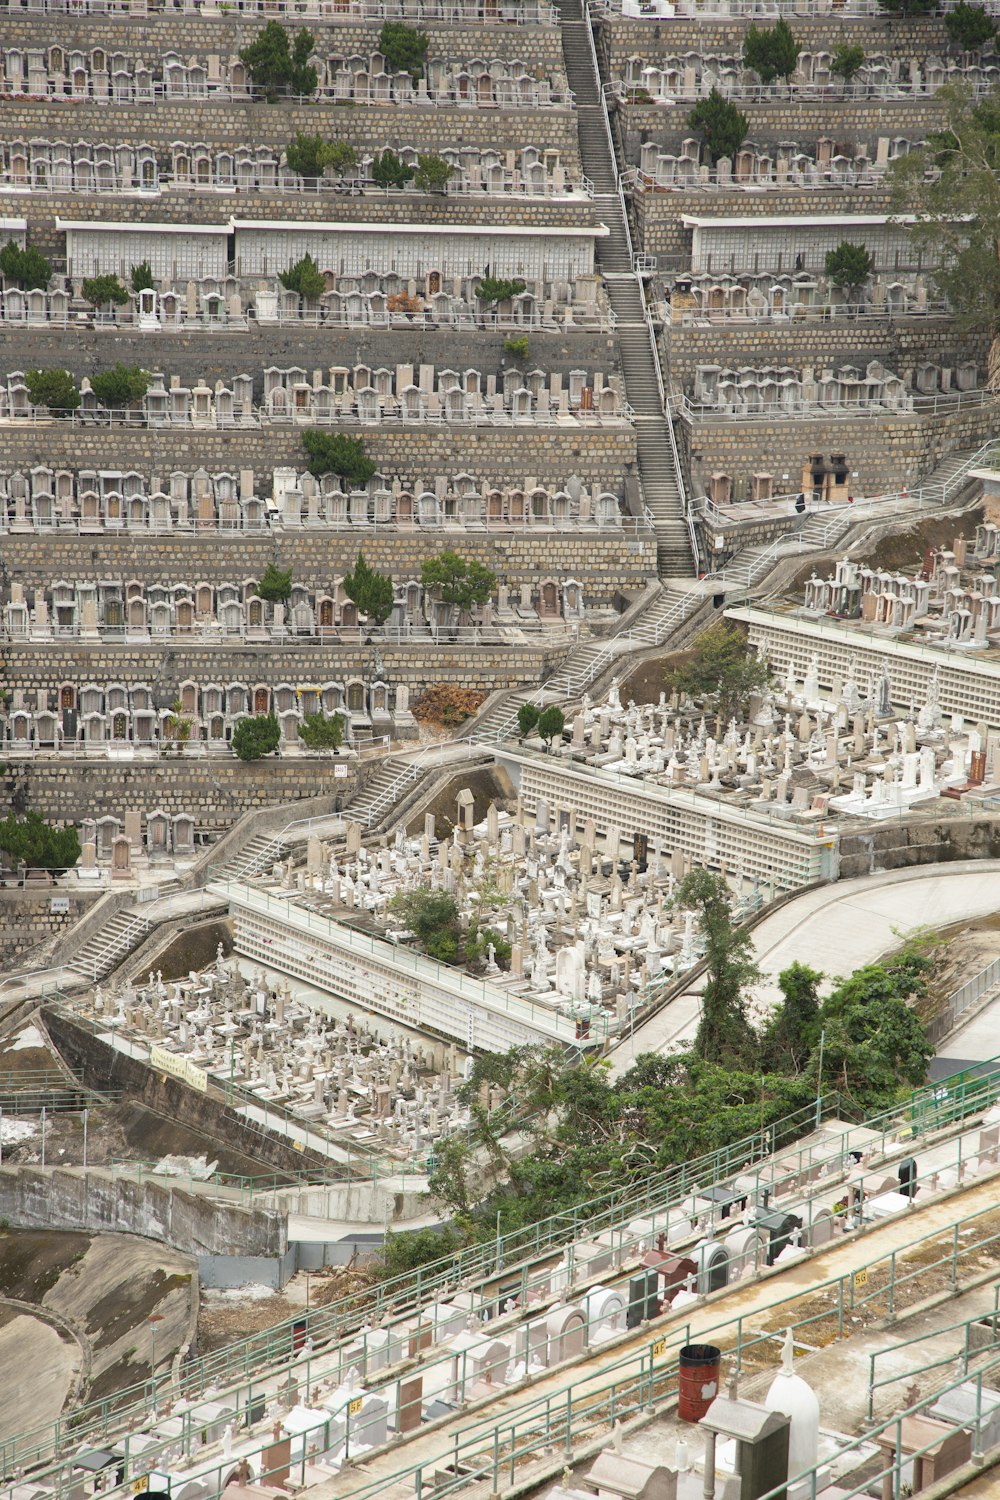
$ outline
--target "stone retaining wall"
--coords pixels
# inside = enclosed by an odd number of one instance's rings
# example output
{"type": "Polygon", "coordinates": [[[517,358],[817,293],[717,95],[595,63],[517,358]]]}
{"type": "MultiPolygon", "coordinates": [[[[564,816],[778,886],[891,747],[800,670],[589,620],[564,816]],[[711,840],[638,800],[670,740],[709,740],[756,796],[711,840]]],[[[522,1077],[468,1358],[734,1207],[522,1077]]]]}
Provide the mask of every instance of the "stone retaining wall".
{"type": "Polygon", "coordinates": [[[879,360],[904,380],[909,380],[919,363],[926,360],[955,369],[958,363],[974,358],[984,372],[989,341],[985,331],[962,332],[952,318],[911,318],[829,322],[809,318],[791,323],[721,322],[704,328],[667,323],[661,336],[673,383],[690,394],[698,365],[721,364],[728,368],[786,366],[796,369],[825,364],[851,364],[863,369],[871,360],[879,360]]]}
{"type": "MultiPolygon", "coordinates": [[[[277,103],[212,98],[174,99],[116,104],[87,100],[34,99],[15,95],[4,100],[2,129],[5,139],[83,140],[106,143],[146,143],[166,152],[173,141],[204,143],[213,148],[234,149],[248,142],[281,150],[299,131],[347,141],[361,152],[408,145],[429,152],[460,146],[515,150],[531,144],[560,151],[563,166],[571,179],[580,180],[580,161],[575,112],[568,107],[479,109],[463,107],[391,106],[277,103]]],[[[226,194],[219,201],[232,204],[234,199],[226,194]]],[[[116,197],[108,195],[109,205],[113,211],[116,197]]]]}
{"type": "MultiPolygon", "coordinates": [[[[916,141],[943,127],[946,111],[945,103],[928,95],[889,100],[849,101],[832,94],[827,100],[796,98],[740,103],[740,107],[748,120],[748,140],[776,147],[779,143],[795,142],[799,148],[806,149],[822,137],[830,137],[839,142],[874,141],[879,135],[904,136],[916,141]]],[[[670,153],[678,151],[683,140],[693,134],[686,121],[695,103],[690,100],[674,104],[620,103],[618,110],[627,162],[638,165],[640,145],[653,140],[670,153]]]]}
{"type": "MultiPolygon", "coordinates": [[[[504,334],[485,331],[317,328],[306,326],[259,327],[231,333],[142,333],[134,329],[63,331],[0,324],[0,375],[10,370],[53,366],[69,369],[78,381],[112,366],[117,361],[163,373],[166,382],[175,375],[187,386],[205,381],[212,387],[218,379],[228,384],[238,373],[253,375],[255,402],[263,403],[264,369],[269,366],[305,368],[309,379],[317,369],[328,379],[330,366],[363,364],[395,370],[397,364],[426,365],[463,371],[473,369],[502,383],[504,366],[516,363],[503,353],[504,334]]],[[[566,389],[570,370],[600,371],[607,377],[619,373],[617,350],[610,335],[573,330],[552,335],[532,334],[527,367],[561,374],[566,389]]],[[[484,265],[491,252],[484,245],[484,265]]]]}
{"type": "Polygon", "coordinates": [[[337,222],[455,224],[456,230],[468,225],[516,225],[536,227],[572,227],[599,221],[599,213],[589,199],[510,198],[486,195],[393,193],[357,196],[249,192],[228,194],[171,187],[155,195],[133,195],[125,199],[114,195],[43,192],[4,193],[4,214],[28,219],[31,242],[57,263],[65,259],[65,234],[56,230],[56,219],[113,220],[124,218],[130,223],[193,223],[214,225],[227,223],[230,217],[298,222],[337,222]]]}
{"type": "Polygon", "coordinates": [[[851,482],[859,494],[875,495],[898,490],[903,484],[912,485],[936,467],[953,450],[979,447],[996,432],[997,406],[969,406],[940,417],[908,415],[808,419],[800,415],[781,420],[755,422],[713,421],[680,422],[679,429],[690,466],[692,494],[704,494],[712,472],[723,472],[742,479],[755,472],[773,473],[777,493],[800,484],[802,465],[812,453],[844,453],[852,475],[851,482]]]}
{"type": "MultiPolygon", "coordinates": [[[[630,426],[540,426],[528,423],[514,427],[392,426],[386,424],[350,429],[363,438],[368,453],[386,477],[433,488],[435,476],[466,472],[501,483],[522,485],[528,476],[560,485],[576,473],[584,483],[621,494],[623,472],[636,461],[635,432],[630,426]]],[[[166,479],[173,469],[239,472],[243,467],[268,475],[275,466],[292,464],[304,469],[307,461],[300,430],[292,426],[236,430],[102,428],[78,426],[55,420],[0,427],[3,466],[11,469],[40,464],[75,469],[105,469],[110,464],[166,479]]]]}
{"type": "MultiPolygon", "coordinates": [[[[423,560],[447,546],[486,564],[516,588],[522,583],[536,585],[539,578],[553,576],[583,582],[585,603],[612,604],[619,595],[640,591],[655,568],[655,540],[636,540],[608,533],[587,535],[570,531],[530,531],[494,535],[449,531],[400,532],[357,528],[351,532],[321,530],[245,536],[209,533],[161,536],[150,534],[9,534],[0,539],[0,555],[9,580],[22,582],[29,588],[50,587],[54,580],[91,581],[96,578],[142,579],[145,583],[220,582],[256,577],[276,558],[283,568],[291,568],[294,580],[313,590],[328,588],[333,580],[353,568],[360,548],[371,565],[399,580],[419,579],[423,560]]],[[[185,643],[183,653],[186,659],[192,647],[185,643]]]]}
{"type": "Polygon", "coordinates": [[[20,966],[30,953],[52,937],[63,936],[99,898],[100,893],[67,893],[64,889],[46,888],[37,890],[0,890],[0,968],[8,972],[20,966]],[[50,906],[53,895],[69,902],[69,911],[53,911],[50,906]]]}
{"type": "MultiPolygon", "coordinates": [[[[83,819],[108,815],[122,818],[126,810],[163,810],[172,816],[189,812],[200,831],[226,828],[248,811],[332,792],[345,801],[358,784],[355,762],[341,761],[342,779],[335,778],[336,761],[316,758],[243,763],[234,756],[221,755],[205,759],[184,758],[129,762],[65,757],[40,754],[31,759],[12,762],[18,786],[27,792],[29,806],[39,809],[51,820],[79,825],[83,819]]],[[[11,777],[0,780],[0,815],[10,812],[11,777]]]]}
{"type": "MultiPolygon", "coordinates": [[[[152,683],[160,706],[168,706],[177,696],[181,681],[225,682],[313,684],[372,676],[373,646],[364,644],[264,645],[255,647],[236,644],[213,647],[185,641],[156,646],[11,643],[4,652],[6,688],[53,689],[60,683],[152,683]]],[[[434,645],[427,643],[399,646],[380,643],[378,651],[388,683],[408,682],[414,691],[427,684],[445,681],[482,692],[534,683],[563,656],[569,644],[560,631],[559,644],[546,645],[544,639],[532,644],[434,645]]],[[[313,785],[310,795],[325,788],[313,785]]],[[[146,776],[144,767],[135,774],[146,776]]]]}
{"type": "MultiPolygon", "coordinates": [[[[608,60],[610,76],[622,76],[627,58],[636,54],[654,66],[660,58],[688,51],[731,54],[741,52],[745,33],[752,21],[763,28],[774,23],[764,17],[718,16],[637,19],[613,15],[602,21],[596,33],[603,57],[608,60]]],[[[950,46],[943,16],[934,15],[907,17],[895,14],[869,17],[843,16],[834,11],[824,16],[787,17],[795,38],[804,51],[827,50],[834,53],[840,45],[860,45],[867,54],[884,53],[905,57],[944,53],[950,46]]]]}
{"type": "Polygon", "coordinates": [[[846,189],[789,189],[702,191],[696,189],[644,190],[633,196],[633,211],[638,243],[642,249],[661,258],[660,270],[690,269],[691,231],[682,224],[681,215],[688,215],[706,218],[789,216],[810,218],[826,216],[888,214],[888,193],[885,188],[869,187],[846,189]]]}

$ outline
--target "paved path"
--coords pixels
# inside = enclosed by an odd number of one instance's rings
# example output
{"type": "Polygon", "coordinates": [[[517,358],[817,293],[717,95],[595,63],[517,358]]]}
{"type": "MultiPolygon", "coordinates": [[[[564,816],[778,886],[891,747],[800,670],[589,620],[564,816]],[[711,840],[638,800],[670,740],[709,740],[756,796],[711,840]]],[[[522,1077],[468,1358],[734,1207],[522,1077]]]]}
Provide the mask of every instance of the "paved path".
{"type": "MultiPolygon", "coordinates": [[[[795,960],[822,970],[829,982],[895,948],[904,934],[920,926],[942,927],[965,918],[972,919],[1000,910],[1000,861],[981,860],[878,874],[810,890],[762,920],[754,930],[755,952],[764,977],[755,990],[760,1003],[770,1009],[780,998],[776,975],[795,960]]],[[[645,1051],[661,1051],[694,1035],[699,1015],[698,984],[636,1030],[634,1039],[626,1039],[611,1058],[615,1074],[627,1069],[633,1056],[645,1051]]],[[[998,1050],[996,1038],[990,1039],[986,1010],[978,1032],[975,1021],[968,1029],[976,1046],[986,1047],[981,1056],[993,1056],[998,1050]]],[[[966,1057],[980,1056],[949,1045],[949,1054],[966,1057]]]]}

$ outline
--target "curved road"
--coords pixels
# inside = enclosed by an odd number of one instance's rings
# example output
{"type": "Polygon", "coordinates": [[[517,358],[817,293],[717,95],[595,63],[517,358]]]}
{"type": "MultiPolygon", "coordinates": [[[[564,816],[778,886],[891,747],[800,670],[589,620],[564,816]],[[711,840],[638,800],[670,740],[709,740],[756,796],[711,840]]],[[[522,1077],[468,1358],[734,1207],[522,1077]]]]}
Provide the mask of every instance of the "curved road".
{"type": "MultiPolygon", "coordinates": [[[[828,983],[894,948],[908,931],[924,926],[942,927],[965,918],[974,919],[1000,910],[1000,860],[979,860],[888,872],[823,886],[806,893],[762,920],[754,930],[754,948],[764,978],[754,991],[761,1007],[768,1010],[780,997],[777,974],[795,960],[822,970],[828,983]]],[[[662,1050],[693,1035],[698,1023],[699,1002],[697,984],[640,1027],[611,1056],[613,1073],[624,1071],[637,1053],[662,1050]]],[[[973,1056],[969,1051],[956,1049],[954,1037],[948,1045],[952,1055],[973,1056]]]]}

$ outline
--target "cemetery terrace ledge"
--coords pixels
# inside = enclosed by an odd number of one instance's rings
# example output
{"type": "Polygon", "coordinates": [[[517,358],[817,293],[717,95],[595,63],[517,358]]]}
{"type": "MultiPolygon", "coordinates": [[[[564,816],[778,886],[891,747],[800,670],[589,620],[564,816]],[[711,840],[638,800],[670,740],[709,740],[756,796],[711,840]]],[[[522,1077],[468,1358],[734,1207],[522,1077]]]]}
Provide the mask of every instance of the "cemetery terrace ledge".
{"type": "MultiPolygon", "coordinates": [[[[411,948],[395,945],[310,911],[285,896],[276,895],[212,871],[208,888],[212,894],[227,901],[234,924],[234,951],[270,970],[283,972],[373,1014],[462,1043],[470,1050],[505,1051],[516,1045],[544,1043],[601,1047],[607,1040],[606,1030],[592,1021],[586,1036],[581,1037],[567,1000],[552,991],[552,1006],[513,994],[497,984],[442,965],[411,948]]],[[[583,1006],[580,1017],[590,1018],[590,1006],[583,1006]]]]}
{"type": "Polygon", "coordinates": [[[985,723],[990,731],[1000,731],[1000,654],[966,649],[961,651],[897,640],[859,622],[806,618],[773,610],[745,607],[726,610],[726,618],[748,625],[750,645],[765,649],[777,679],[783,676],[790,662],[802,679],[815,656],[821,686],[831,690],[834,676],[843,681],[852,662],[862,682],[866,673],[878,678],[884,665],[889,673],[892,705],[905,710],[926,703],[935,677],[939,704],[944,715],[959,714],[974,723],[985,723]]]}
{"type": "Polygon", "coordinates": [[[813,832],[759,812],[731,806],[687,788],[673,788],[547,755],[501,746],[495,751],[495,759],[510,775],[527,815],[531,816],[541,801],[558,817],[568,812],[571,835],[583,830],[585,818],[593,818],[601,837],[613,826],[628,840],[638,831],[666,853],[686,856],[692,864],[739,869],[771,894],[839,878],[839,834],[830,819],[813,832]]]}

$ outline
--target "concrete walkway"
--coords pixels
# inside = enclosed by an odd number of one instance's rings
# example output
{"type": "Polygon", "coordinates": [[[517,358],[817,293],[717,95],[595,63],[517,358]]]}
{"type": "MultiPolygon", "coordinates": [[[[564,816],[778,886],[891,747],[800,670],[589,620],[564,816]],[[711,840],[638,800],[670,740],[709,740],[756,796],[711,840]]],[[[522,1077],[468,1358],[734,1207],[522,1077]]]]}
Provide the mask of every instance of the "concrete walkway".
{"type": "MultiPolygon", "coordinates": [[[[1000,910],[1000,861],[982,860],[882,873],[812,889],[765,918],[754,928],[754,949],[764,978],[754,991],[761,1006],[769,1010],[781,999],[776,976],[795,960],[823,971],[828,989],[836,978],[875,960],[898,945],[906,933],[923,926],[941,927],[963,919],[974,919],[1000,910]]],[[[700,1008],[698,983],[623,1041],[611,1057],[613,1075],[626,1070],[635,1054],[662,1051],[691,1039],[697,1027],[700,1008]]],[[[978,1032],[973,1022],[969,1029],[986,1057],[998,1051],[995,1035],[991,1042],[985,1011],[978,1032]]],[[[949,1046],[949,1051],[964,1057],[978,1055],[949,1046]]]]}

